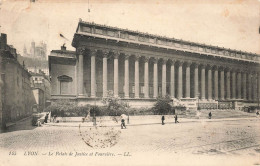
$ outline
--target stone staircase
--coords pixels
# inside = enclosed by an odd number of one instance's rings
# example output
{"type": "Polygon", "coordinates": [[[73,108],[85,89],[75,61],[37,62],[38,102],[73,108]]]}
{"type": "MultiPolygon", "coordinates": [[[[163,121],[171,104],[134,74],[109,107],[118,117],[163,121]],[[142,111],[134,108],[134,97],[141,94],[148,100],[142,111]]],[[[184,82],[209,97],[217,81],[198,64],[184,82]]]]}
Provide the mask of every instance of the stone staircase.
{"type": "Polygon", "coordinates": [[[177,114],[178,114],[180,118],[197,119],[208,119],[208,115],[210,111],[212,114],[212,119],[216,119],[231,118],[241,118],[252,117],[256,117],[256,114],[254,113],[248,113],[243,111],[231,109],[227,109],[219,110],[220,109],[204,110],[203,109],[199,111],[189,110],[183,111],[177,110],[177,114]]]}

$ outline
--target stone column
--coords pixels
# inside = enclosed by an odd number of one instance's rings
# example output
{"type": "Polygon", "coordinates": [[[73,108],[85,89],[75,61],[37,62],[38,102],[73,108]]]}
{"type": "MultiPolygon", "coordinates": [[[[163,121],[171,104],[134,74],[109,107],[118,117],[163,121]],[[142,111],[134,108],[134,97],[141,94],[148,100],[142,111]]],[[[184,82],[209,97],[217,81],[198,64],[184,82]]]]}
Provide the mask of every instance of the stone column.
{"type": "Polygon", "coordinates": [[[201,99],[204,100],[205,98],[205,67],[203,64],[201,67],[201,99]]]}
{"type": "Polygon", "coordinates": [[[124,94],[125,92],[124,96],[125,98],[129,98],[129,56],[131,55],[125,54],[125,72],[124,87],[124,94]]]}
{"type": "Polygon", "coordinates": [[[224,84],[225,86],[224,81],[224,70],[225,69],[221,68],[220,75],[220,99],[223,100],[224,100],[225,95],[224,90],[224,84]]]}
{"type": "Polygon", "coordinates": [[[212,68],[211,70],[212,66],[210,65],[209,64],[208,73],[208,100],[212,100],[212,68]]]}
{"type": "Polygon", "coordinates": [[[109,51],[104,51],[103,54],[103,97],[107,97],[107,58],[109,51]]]}
{"type": "Polygon", "coordinates": [[[239,99],[241,99],[241,73],[242,72],[238,71],[237,80],[237,87],[238,91],[236,92],[238,92],[237,97],[239,99]]]}
{"type": "Polygon", "coordinates": [[[83,84],[84,86],[83,75],[83,55],[85,51],[85,48],[83,47],[79,47],[78,49],[77,47],[78,59],[78,70],[77,75],[78,83],[77,87],[78,85],[78,95],[79,97],[84,95],[84,88],[83,84]]]}
{"type": "Polygon", "coordinates": [[[118,97],[118,60],[120,52],[119,54],[119,52],[115,52],[114,55],[114,96],[117,97],[118,97]]]}
{"type": "Polygon", "coordinates": [[[250,72],[248,75],[248,100],[251,101],[252,99],[252,75],[250,72]]]}
{"type": "Polygon", "coordinates": [[[232,99],[236,99],[236,72],[235,71],[236,70],[232,71],[232,99]]]}
{"type": "Polygon", "coordinates": [[[179,62],[178,77],[178,99],[181,99],[183,95],[182,92],[182,68],[183,62],[179,62]]]}
{"type": "Polygon", "coordinates": [[[95,62],[96,54],[96,50],[91,50],[91,97],[96,97],[96,78],[95,73],[96,75],[95,71],[96,73],[96,67],[94,66],[96,66],[95,62]]]}
{"type": "Polygon", "coordinates": [[[166,95],[166,65],[167,59],[163,59],[162,62],[162,97],[165,97],[166,95]]]}
{"type": "Polygon", "coordinates": [[[257,84],[258,88],[258,103],[260,99],[260,73],[258,73],[258,80],[257,78],[258,82],[257,84]]]}
{"type": "Polygon", "coordinates": [[[139,60],[140,56],[138,55],[136,55],[135,58],[135,98],[139,98],[139,60]]]}
{"type": "Polygon", "coordinates": [[[257,75],[255,72],[252,76],[252,86],[253,90],[251,91],[253,91],[252,96],[252,101],[256,101],[257,99],[257,87],[256,89],[257,85],[257,75]]]}
{"type": "Polygon", "coordinates": [[[144,72],[144,98],[149,98],[149,57],[145,57],[144,72]]]}
{"type": "Polygon", "coordinates": [[[218,97],[218,66],[215,67],[214,76],[214,99],[216,100],[220,99],[218,97]]]}
{"type": "Polygon", "coordinates": [[[175,61],[173,60],[171,60],[171,66],[170,81],[170,93],[172,94],[170,94],[172,98],[175,98],[175,69],[174,65],[175,61]]]}
{"type": "Polygon", "coordinates": [[[243,93],[243,99],[246,100],[247,100],[247,74],[245,73],[244,72],[242,76],[243,76],[242,86],[243,88],[242,87],[243,93]]]}
{"type": "Polygon", "coordinates": [[[198,94],[198,64],[194,64],[194,96],[195,98],[199,97],[198,94]]]}
{"type": "Polygon", "coordinates": [[[154,71],[153,75],[154,77],[153,82],[153,86],[154,90],[153,97],[156,98],[158,97],[158,59],[156,58],[154,58],[154,71]]]}
{"type": "Polygon", "coordinates": [[[186,92],[185,90],[186,93],[185,97],[188,98],[190,98],[190,67],[191,63],[187,62],[186,65],[186,88],[185,86],[186,92]]]}
{"type": "Polygon", "coordinates": [[[226,99],[229,100],[230,100],[231,95],[230,92],[230,69],[227,69],[227,76],[226,74],[227,78],[227,82],[226,89],[227,87],[226,91],[227,95],[226,99]]]}

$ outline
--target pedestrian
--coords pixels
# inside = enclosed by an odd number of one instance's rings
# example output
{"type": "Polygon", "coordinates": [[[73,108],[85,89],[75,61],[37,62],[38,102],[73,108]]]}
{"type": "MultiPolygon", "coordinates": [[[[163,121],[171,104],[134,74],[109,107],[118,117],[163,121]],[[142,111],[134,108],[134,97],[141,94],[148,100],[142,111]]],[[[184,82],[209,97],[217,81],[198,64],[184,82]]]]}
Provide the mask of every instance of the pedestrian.
{"type": "Polygon", "coordinates": [[[123,127],[126,129],[125,121],[123,117],[121,120],[121,129],[123,129],[123,127]]]}
{"type": "Polygon", "coordinates": [[[40,119],[38,119],[36,124],[39,128],[41,125],[40,119]]]}
{"type": "Polygon", "coordinates": [[[175,119],[175,123],[179,123],[178,120],[177,114],[176,113],[174,117],[175,119]]]}
{"type": "Polygon", "coordinates": [[[209,111],[209,119],[211,119],[212,115],[211,111],[210,113],[209,111]]]}
{"type": "Polygon", "coordinates": [[[164,122],[165,119],[164,114],[161,119],[162,121],[162,125],[166,124],[164,122]]]}
{"type": "Polygon", "coordinates": [[[258,112],[257,110],[256,115],[259,116],[259,111],[258,112]]]}
{"type": "Polygon", "coordinates": [[[44,121],[44,123],[47,123],[48,119],[48,117],[49,113],[48,112],[45,116],[44,121]]]}
{"type": "Polygon", "coordinates": [[[53,123],[57,122],[56,121],[57,116],[56,113],[53,117],[53,123]]]}

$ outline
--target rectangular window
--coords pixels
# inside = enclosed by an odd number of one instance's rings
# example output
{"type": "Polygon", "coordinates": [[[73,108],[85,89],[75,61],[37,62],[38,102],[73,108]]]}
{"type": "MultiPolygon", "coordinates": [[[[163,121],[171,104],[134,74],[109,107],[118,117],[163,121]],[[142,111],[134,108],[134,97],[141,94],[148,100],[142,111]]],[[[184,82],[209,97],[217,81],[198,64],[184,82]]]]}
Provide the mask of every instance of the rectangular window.
{"type": "Polygon", "coordinates": [[[135,93],[135,86],[133,84],[132,89],[132,93],[135,93]]]}
{"type": "Polygon", "coordinates": [[[129,39],[131,40],[135,40],[135,36],[133,35],[129,35],[129,39]]]}
{"type": "Polygon", "coordinates": [[[69,89],[68,91],[69,87],[69,82],[61,81],[60,84],[60,93],[63,94],[69,94],[69,89]]]}
{"type": "Polygon", "coordinates": [[[103,34],[103,30],[101,29],[95,29],[96,34],[101,34],[102,35],[103,34]]]}
{"type": "Polygon", "coordinates": [[[144,93],[144,86],[141,86],[141,93],[144,93]]]}
{"type": "Polygon", "coordinates": [[[149,89],[149,94],[153,94],[153,86],[150,86],[149,89]]]}
{"type": "Polygon", "coordinates": [[[82,30],[82,32],[89,32],[90,33],[91,32],[91,28],[89,27],[84,27],[83,25],[82,30]]]}

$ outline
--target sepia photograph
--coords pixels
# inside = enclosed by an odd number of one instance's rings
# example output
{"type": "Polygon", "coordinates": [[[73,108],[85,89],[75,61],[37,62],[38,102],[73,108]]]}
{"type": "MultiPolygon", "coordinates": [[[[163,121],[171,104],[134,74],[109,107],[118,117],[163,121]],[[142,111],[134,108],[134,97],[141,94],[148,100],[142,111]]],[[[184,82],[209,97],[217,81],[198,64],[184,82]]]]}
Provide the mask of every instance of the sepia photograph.
{"type": "Polygon", "coordinates": [[[143,166],[202,166],[249,166],[260,165],[260,10],[260,0],[0,0],[0,166],[64,166],[70,165],[111,166],[136,165],[143,166]]]}

